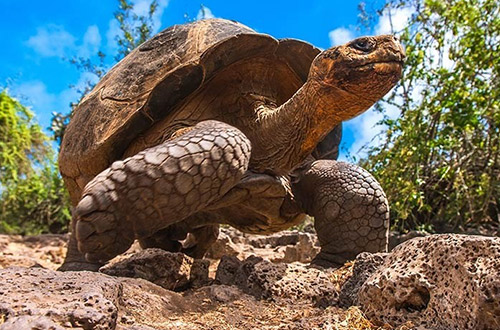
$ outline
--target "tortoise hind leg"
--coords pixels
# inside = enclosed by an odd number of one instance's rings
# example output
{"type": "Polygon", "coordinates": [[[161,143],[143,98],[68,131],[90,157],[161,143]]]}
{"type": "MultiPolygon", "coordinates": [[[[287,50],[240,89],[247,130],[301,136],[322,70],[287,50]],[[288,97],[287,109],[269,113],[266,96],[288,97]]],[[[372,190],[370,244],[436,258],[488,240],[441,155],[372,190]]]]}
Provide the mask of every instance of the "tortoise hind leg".
{"type": "Polygon", "coordinates": [[[312,263],[324,267],[338,266],[342,265],[348,260],[352,260],[361,252],[387,252],[389,217],[389,209],[387,200],[382,189],[376,180],[365,170],[355,165],[331,160],[318,160],[299,172],[298,179],[292,186],[294,194],[309,215],[315,217],[315,227],[320,244],[321,250],[312,263]]]}
{"type": "Polygon", "coordinates": [[[189,235],[187,239],[184,243],[184,248],[180,251],[188,255],[192,257],[192,258],[199,259],[203,258],[206,253],[213,243],[217,240],[219,233],[219,224],[213,224],[211,225],[205,225],[190,231],[189,235]]]}
{"type": "MultiPolygon", "coordinates": [[[[79,250],[88,262],[100,265],[128,249],[135,238],[149,237],[160,230],[184,219],[207,206],[211,202],[221,197],[239,181],[247,169],[250,156],[250,143],[244,134],[232,126],[216,121],[205,121],[198,124],[192,129],[179,137],[143,151],[127,159],[113,163],[110,167],[95,177],[86,187],[74,213],[75,229],[74,233],[79,250]]],[[[74,251],[68,251],[68,256],[75,255],[74,251]]],[[[67,259],[65,263],[72,262],[67,259]]]]}
{"type": "MultiPolygon", "coordinates": [[[[190,225],[192,221],[191,217],[179,223],[176,223],[155,233],[151,236],[139,239],[140,244],[143,249],[150,248],[159,248],[171,252],[181,252],[194,258],[202,258],[208,250],[212,244],[216,241],[219,234],[219,224],[199,224],[194,228],[190,225]]],[[[196,221],[200,223],[198,217],[192,216],[196,218],[196,221]]]]}

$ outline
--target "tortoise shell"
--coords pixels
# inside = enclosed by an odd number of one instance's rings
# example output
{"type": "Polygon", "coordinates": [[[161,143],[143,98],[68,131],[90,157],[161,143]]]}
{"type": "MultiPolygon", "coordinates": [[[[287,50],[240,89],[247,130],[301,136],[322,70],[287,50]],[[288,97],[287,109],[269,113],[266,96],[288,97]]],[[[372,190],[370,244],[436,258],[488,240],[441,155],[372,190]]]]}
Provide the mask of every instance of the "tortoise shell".
{"type": "Polygon", "coordinates": [[[236,87],[239,93],[253,97],[266,94],[277,103],[284,103],[306,81],[311,63],[320,50],[305,42],[291,39],[278,40],[268,35],[258,33],[237,22],[221,19],[209,19],[171,27],[161,32],[134,50],[110,70],[76,108],[64,136],[59,157],[60,170],[65,180],[73,203],[77,202],[84,187],[93,177],[108,167],[111,163],[157,143],[166,136],[163,132],[168,127],[181,128],[172,124],[189,122],[186,126],[205,119],[216,119],[230,123],[245,131],[245,113],[233,110],[239,100],[233,97],[236,87]],[[207,98],[218,99],[217,105],[206,104],[203,116],[196,113],[201,111],[195,105],[207,98]]]}

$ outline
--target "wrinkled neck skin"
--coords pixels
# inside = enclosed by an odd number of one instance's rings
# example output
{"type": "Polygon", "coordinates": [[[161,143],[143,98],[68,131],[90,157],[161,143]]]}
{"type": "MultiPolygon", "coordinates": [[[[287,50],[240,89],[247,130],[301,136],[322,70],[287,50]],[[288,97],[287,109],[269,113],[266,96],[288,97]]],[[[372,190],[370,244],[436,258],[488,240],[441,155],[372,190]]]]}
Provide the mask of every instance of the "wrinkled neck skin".
{"type": "Polygon", "coordinates": [[[289,100],[282,105],[274,109],[270,109],[263,106],[257,107],[258,121],[260,126],[259,134],[253,141],[257,141],[258,145],[252,157],[252,167],[260,172],[269,172],[279,175],[285,175],[299,165],[311,154],[318,143],[338,124],[359,114],[369,108],[374,103],[358,95],[354,95],[337,87],[325,84],[315,80],[309,79],[289,100]]]}

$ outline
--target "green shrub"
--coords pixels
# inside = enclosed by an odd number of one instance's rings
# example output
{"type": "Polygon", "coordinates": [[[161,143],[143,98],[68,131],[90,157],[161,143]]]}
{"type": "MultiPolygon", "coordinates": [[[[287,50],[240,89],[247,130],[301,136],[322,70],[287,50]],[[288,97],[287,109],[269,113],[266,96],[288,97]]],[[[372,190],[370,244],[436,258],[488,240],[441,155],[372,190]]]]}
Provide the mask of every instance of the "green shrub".
{"type": "Polygon", "coordinates": [[[387,99],[378,105],[382,110],[388,106],[396,106],[402,111],[399,118],[386,118],[386,142],[383,146],[372,148],[362,165],[376,176],[389,197],[393,222],[398,229],[424,228],[436,231],[451,231],[462,230],[466,227],[484,225],[498,227],[500,218],[500,22],[500,2],[492,0],[448,0],[444,1],[426,0],[389,0],[386,5],[386,11],[408,6],[414,9],[414,15],[401,38],[406,47],[407,61],[400,84],[387,99]]]}
{"type": "Polygon", "coordinates": [[[58,172],[54,157],[54,153],[49,143],[49,139],[42,131],[39,125],[34,122],[33,114],[16,100],[9,96],[7,91],[1,91],[0,97],[0,233],[6,233],[33,234],[45,232],[55,233],[65,231],[70,218],[69,199],[62,180],[58,172]]]}
{"type": "Polygon", "coordinates": [[[54,164],[50,164],[42,169],[34,172],[25,178],[19,180],[14,184],[8,185],[2,193],[0,199],[0,232],[5,233],[29,234],[50,233],[59,233],[66,232],[71,216],[69,209],[69,197],[64,187],[64,183],[57,170],[54,164]]]}

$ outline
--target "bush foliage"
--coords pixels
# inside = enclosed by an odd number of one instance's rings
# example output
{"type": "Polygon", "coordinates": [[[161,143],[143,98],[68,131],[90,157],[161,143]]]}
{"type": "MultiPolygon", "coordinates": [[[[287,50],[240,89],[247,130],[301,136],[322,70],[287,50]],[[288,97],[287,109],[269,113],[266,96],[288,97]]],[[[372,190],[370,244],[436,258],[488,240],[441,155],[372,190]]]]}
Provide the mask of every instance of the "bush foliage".
{"type": "Polygon", "coordinates": [[[54,161],[54,153],[49,143],[49,139],[34,121],[33,114],[16,100],[9,96],[6,91],[1,91],[0,96],[0,219],[0,233],[12,233],[31,234],[45,232],[60,232],[65,231],[70,217],[68,197],[54,161]]]}
{"type": "Polygon", "coordinates": [[[368,158],[361,163],[377,177],[389,197],[393,223],[400,229],[421,228],[438,231],[460,230],[467,226],[492,225],[498,228],[500,200],[500,3],[495,0],[415,0],[411,1],[389,0],[382,11],[394,11],[406,6],[415,10],[408,26],[400,36],[406,47],[407,60],[402,78],[399,85],[388,98],[378,104],[379,110],[394,105],[402,111],[398,119],[387,118],[382,122],[387,126],[385,146],[371,148],[368,158]]]}

